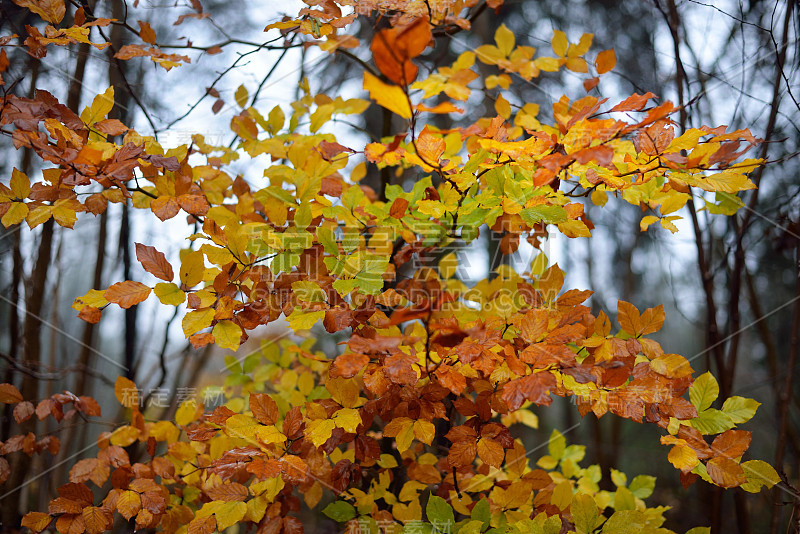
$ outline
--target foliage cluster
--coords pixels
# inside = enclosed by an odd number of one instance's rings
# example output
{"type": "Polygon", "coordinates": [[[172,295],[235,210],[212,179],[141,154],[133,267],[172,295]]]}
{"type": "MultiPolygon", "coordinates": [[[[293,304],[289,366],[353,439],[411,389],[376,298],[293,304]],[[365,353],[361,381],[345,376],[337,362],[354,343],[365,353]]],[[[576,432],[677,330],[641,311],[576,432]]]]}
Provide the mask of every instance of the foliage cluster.
{"type": "MultiPolygon", "coordinates": [[[[610,415],[658,426],[685,487],[699,478],[719,486],[757,492],[780,481],[766,462],[744,459],[752,435],[736,427],[754,416],[758,402],[731,396],[717,410],[718,383],[709,373],[694,378],[691,362],[649,338],[666,320],[662,306],[642,311],[620,300],[616,327],[604,312],[594,314],[585,303],[592,291],[563,288],[564,273],[541,252],[523,274],[506,265],[469,288],[460,278],[457,248],[490,231],[507,255],[526,242],[539,249],[551,230],[572,238],[590,238],[593,227],[584,210],[585,201],[600,207],[624,201],[642,210],[641,231],[657,225],[673,233],[693,188],[717,193],[704,209],[729,216],[743,205],[736,193],[754,187],[747,175],[764,162],[742,157],[758,141],[748,131],[706,126],[677,133],[671,117],[681,109],[651,93],[635,94],[615,104],[592,94],[617,61],[611,49],[590,55],[591,34],[571,44],[563,32],[554,32],[550,56],[516,44],[513,33],[501,25],[492,43],[461,54],[451,65],[434,65],[427,77],[419,73],[439,35],[469,29],[472,2],[358,2],[358,12],[343,17],[342,7],[356,2],[310,1],[297,17],[267,26],[285,39],[344,56],[358,41],[344,31],[360,14],[391,22],[371,38],[372,63],[357,59],[370,100],[313,93],[307,80],[290,109],[257,110],[243,85],[234,96],[239,110],[229,125],[239,141],[235,147],[213,146],[197,133],[190,144],[169,148],[108,116],[115,101],[111,87],[78,115],[42,89],[29,99],[8,94],[1,100],[0,127],[9,128],[16,147],[33,151],[48,167],[39,181],[15,169],[9,186],[0,185],[2,224],[73,226],[81,214],[100,214],[112,203],[129,203],[163,221],[182,215],[192,227],[178,265],[147,244],[136,244],[138,262],[158,282],[121,281],[77,298],[73,306],[83,320],[97,323],[107,305],[130,308],[154,295],[164,306],[185,307],[182,330],[195,348],[211,344],[235,352],[255,328],[285,317],[294,332],[305,332],[320,321],[327,332],[349,332],[344,351],[332,360],[313,350],[313,342],[266,345],[261,353],[229,361],[225,404],[209,412],[194,402],[183,403],[173,421],[146,421],[133,382],[119,377],[115,396],[129,411],[129,423],[99,437],[97,457],[78,461],[47,512],[31,511],[22,523],[38,533],[52,525],[60,532],[93,534],[112,529],[115,512],[139,528],[206,534],[246,522],[272,534],[302,532],[301,501],[354,531],[360,529],[453,534],[554,532],[663,532],[665,507],[647,507],[655,479],[610,472],[616,491],[601,490],[599,466],[580,467],[585,450],[555,431],[534,466],[528,459],[538,448],[512,436],[513,425],[538,425],[531,406],[549,406],[553,396],[573,397],[581,414],[610,415]],[[503,96],[515,79],[525,81],[562,69],[585,75],[586,96],[572,101],[563,96],[553,107],[553,123],[542,123],[535,103],[512,103],[503,96]],[[360,115],[373,103],[402,120],[400,131],[360,148],[337,141],[337,116],[360,115]],[[359,184],[369,169],[416,173],[413,188],[386,184],[381,192],[359,184]],[[269,156],[261,188],[226,172],[231,161],[269,156]],[[436,114],[468,117],[469,126],[441,130],[433,124],[436,114]],[[494,104],[481,118],[469,97],[481,90],[494,104]],[[136,461],[129,456],[137,442],[147,451],[136,461]]],[[[114,24],[78,9],[72,26],[62,28],[64,1],[33,2],[18,0],[51,24],[43,34],[30,27],[29,53],[44,58],[48,46],[89,42],[90,31],[114,24]]],[[[15,404],[16,421],[61,414],[66,403],[88,416],[100,414],[95,402],[66,393],[34,405],[5,383],[0,401],[15,404]]],[[[153,30],[145,22],[137,32],[144,43],[127,45],[114,56],[123,61],[146,56],[168,71],[189,58],[161,52],[153,30]]],[[[4,442],[2,453],[58,447],[28,434],[4,442]]]]}

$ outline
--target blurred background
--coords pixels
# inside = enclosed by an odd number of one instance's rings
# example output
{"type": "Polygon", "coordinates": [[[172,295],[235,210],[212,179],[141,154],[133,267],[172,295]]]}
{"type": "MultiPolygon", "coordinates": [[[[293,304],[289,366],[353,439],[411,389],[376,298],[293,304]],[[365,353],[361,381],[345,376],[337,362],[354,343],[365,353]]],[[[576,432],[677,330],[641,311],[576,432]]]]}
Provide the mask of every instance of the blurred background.
{"type": "MultiPolygon", "coordinates": [[[[768,460],[797,487],[800,474],[800,391],[795,384],[800,324],[800,186],[798,157],[800,94],[797,1],[591,0],[532,1],[508,0],[496,11],[478,1],[471,31],[440,35],[421,61],[420,77],[491,41],[500,23],[509,26],[519,43],[549,52],[553,29],[564,30],[573,43],[584,33],[594,33],[593,53],[614,47],[618,59],[616,69],[602,78],[596,92],[613,102],[647,90],[686,107],[676,120],[678,129],[726,124],[731,129],[748,128],[765,142],[747,157],[764,157],[770,162],[751,176],[760,188],[741,196],[745,204],[734,218],[716,215],[704,206],[715,198],[695,195],[694,209],[683,208],[676,236],[658,227],[640,233],[638,207],[618,202],[603,209],[585,206],[595,226],[592,240],[552,238],[543,249],[567,274],[566,288],[593,289],[592,309],[614,315],[618,298],[642,308],[665,304],[666,324],[656,337],[666,350],[687,356],[698,374],[710,369],[720,381],[721,399],[735,394],[761,402],[757,416],[743,428],[754,432],[751,457],[768,460]]],[[[120,420],[112,390],[117,375],[129,376],[142,389],[148,419],[168,418],[182,400],[195,397],[209,405],[220,401],[219,389],[228,351],[193,348],[183,338],[179,317],[152,299],[130,310],[108,309],[98,326],[82,322],[71,307],[74,298],[124,279],[143,279],[144,273],[134,256],[134,241],[155,246],[173,260],[185,245],[186,226],[180,221],[160,222],[127,206],[112,203],[102,216],[83,215],[71,232],[46,222],[34,231],[0,228],[0,381],[16,384],[26,399],[37,400],[65,390],[99,399],[103,417],[16,424],[8,407],[0,416],[0,442],[21,432],[54,433],[63,443],[58,456],[10,454],[11,476],[0,488],[4,530],[18,524],[20,511],[43,510],[77,459],[94,454],[94,438],[120,420]]],[[[300,1],[260,2],[202,0],[185,3],[105,1],[81,3],[97,16],[150,23],[164,51],[188,55],[192,62],[166,72],[147,59],[120,62],[90,46],[50,47],[43,62],[27,54],[24,46],[6,49],[10,62],[3,89],[25,97],[33,87],[44,88],[78,112],[112,84],[117,101],[112,115],[144,135],[156,135],[165,149],[190,142],[192,133],[201,133],[209,144],[227,146],[236,141],[227,124],[237,112],[233,92],[243,83],[253,106],[265,115],[277,104],[285,109],[302,94],[297,84],[307,77],[313,94],[362,98],[360,58],[369,62],[368,38],[385,22],[374,16],[360,19],[350,27],[362,42],[346,56],[293,45],[285,50],[277,30],[264,34],[263,27],[305,7],[300,1]]],[[[700,482],[684,491],[654,428],[611,417],[582,419],[568,399],[557,399],[549,410],[536,410],[541,427],[524,438],[545,443],[553,427],[564,431],[569,442],[588,445],[586,463],[600,463],[607,481],[611,465],[633,476],[644,473],[659,477],[651,502],[672,506],[666,526],[678,530],[712,524],[717,532],[786,532],[793,498],[777,490],[756,495],[715,490],[700,482]]],[[[514,105],[538,103],[542,123],[552,121],[551,107],[564,93],[573,100],[585,95],[582,75],[563,70],[526,81],[516,77],[505,97],[514,105]]],[[[529,264],[536,252],[525,245],[510,259],[499,254],[498,239],[484,228],[479,239],[459,255],[471,268],[458,271],[468,286],[489,275],[500,263],[529,264]]],[[[369,141],[399,131],[374,104],[364,115],[329,124],[342,144],[358,149],[369,141]]],[[[41,18],[7,0],[0,1],[0,36],[18,34],[11,44],[22,44],[26,25],[42,27],[41,18]]],[[[437,117],[438,127],[467,126],[475,116],[492,115],[497,91],[481,91],[477,80],[467,106],[475,113],[437,117]]],[[[0,180],[7,184],[13,167],[40,178],[39,164],[0,135],[0,180]]],[[[280,320],[264,328],[236,353],[236,359],[259,352],[262,341],[292,336],[280,320]]],[[[267,158],[227,165],[227,172],[261,188],[267,158]]],[[[380,193],[386,181],[409,186],[420,177],[414,173],[390,175],[370,166],[364,182],[380,193]]],[[[131,40],[131,34],[114,25],[103,30],[115,50],[131,40]]],[[[316,329],[317,347],[334,356],[339,338],[316,329]]],[[[68,3],[65,24],[76,10],[68,3]]],[[[498,72],[481,65],[487,75],[498,72]]]]}

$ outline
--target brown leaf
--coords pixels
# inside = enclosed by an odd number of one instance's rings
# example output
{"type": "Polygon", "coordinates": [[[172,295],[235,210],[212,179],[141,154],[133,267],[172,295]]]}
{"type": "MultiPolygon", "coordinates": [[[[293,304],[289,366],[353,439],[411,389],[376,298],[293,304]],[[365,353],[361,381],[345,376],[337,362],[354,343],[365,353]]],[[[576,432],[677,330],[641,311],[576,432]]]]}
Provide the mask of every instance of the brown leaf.
{"type": "Polygon", "coordinates": [[[159,279],[169,282],[173,280],[174,274],[172,266],[167,260],[164,254],[153,247],[144,245],[140,243],[135,243],[137,259],[142,265],[145,270],[159,279]]]}
{"type": "Polygon", "coordinates": [[[19,390],[13,385],[8,383],[2,383],[0,386],[0,402],[7,404],[12,404],[24,401],[23,400],[23,397],[19,390]]]}
{"type": "Polygon", "coordinates": [[[224,100],[218,98],[213,104],[211,109],[214,114],[217,114],[223,108],[225,104],[224,100]]]}
{"type": "Polygon", "coordinates": [[[180,207],[174,197],[166,196],[161,196],[152,200],[150,207],[153,212],[162,222],[172,218],[180,211],[180,207]]]}
{"type": "Polygon", "coordinates": [[[17,423],[21,423],[28,420],[35,412],[35,407],[31,402],[27,401],[23,401],[15,406],[13,413],[14,418],[17,423]]]}
{"type": "Polygon", "coordinates": [[[417,362],[417,357],[401,352],[399,352],[386,358],[384,364],[384,369],[386,376],[390,381],[400,385],[412,385],[416,383],[418,379],[417,373],[412,364],[417,362]]]}
{"type": "Polygon", "coordinates": [[[100,309],[92,306],[83,306],[78,314],[78,318],[88,323],[92,324],[96,324],[100,321],[102,313],[100,309]]]}
{"type": "Polygon", "coordinates": [[[104,291],[104,297],[110,302],[118,304],[122,309],[127,309],[145,300],[151,292],[151,288],[139,282],[133,281],[117,282],[104,291]]]}
{"type": "Polygon", "coordinates": [[[281,464],[277,459],[265,459],[262,457],[255,457],[247,466],[246,470],[260,479],[274,478],[280,475],[282,471],[281,464]]]}
{"type": "Polygon", "coordinates": [[[154,45],[156,44],[156,34],[149,23],[141,21],[137,21],[140,28],[139,35],[142,40],[149,44],[154,45]]]}
{"type": "Polygon", "coordinates": [[[355,150],[344,146],[336,142],[331,142],[323,140],[316,148],[316,149],[323,157],[326,161],[331,161],[333,157],[341,153],[346,152],[355,153],[355,150]]]}
{"type": "Polygon", "coordinates": [[[477,444],[477,453],[480,459],[487,464],[499,468],[502,464],[505,454],[503,447],[496,440],[485,438],[481,438],[477,444]]]}
{"type": "Polygon", "coordinates": [[[40,512],[29,512],[22,518],[21,525],[28,528],[36,533],[40,532],[47,528],[52,520],[50,515],[40,512]]]}
{"type": "Polygon", "coordinates": [[[128,131],[130,129],[117,119],[105,119],[94,124],[93,128],[108,135],[115,136],[120,135],[128,131]]]}
{"type": "Polygon", "coordinates": [[[711,444],[711,448],[716,456],[734,459],[743,455],[745,451],[749,448],[751,440],[751,432],[740,430],[728,430],[717,436],[711,444]]]}
{"type": "Polygon", "coordinates": [[[249,493],[247,487],[235,482],[229,482],[205,488],[205,492],[212,500],[231,501],[245,501],[249,493]]]}
{"type": "Polygon", "coordinates": [[[216,529],[216,518],[212,515],[200,518],[196,517],[188,524],[187,530],[188,534],[212,534],[216,529]]]}
{"type": "Polygon", "coordinates": [[[743,470],[741,466],[730,458],[724,457],[715,457],[708,461],[706,466],[708,474],[714,483],[721,487],[728,488],[740,486],[746,482],[746,478],[743,470]]]}
{"type": "Polygon", "coordinates": [[[409,201],[398,196],[393,202],[390,208],[390,216],[396,219],[400,219],[404,216],[409,205],[409,201]]]}
{"type": "Polygon", "coordinates": [[[82,514],[84,521],[87,534],[98,534],[111,528],[112,524],[111,514],[107,511],[99,507],[91,506],[83,509],[82,514]]]}
{"type": "Polygon", "coordinates": [[[251,393],[249,399],[250,408],[255,418],[261,423],[265,425],[274,425],[277,421],[279,417],[279,412],[277,404],[269,395],[261,393],[251,393]]]}
{"type": "Polygon", "coordinates": [[[331,377],[351,378],[367,366],[369,362],[370,358],[366,355],[354,353],[346,353],[337,357],[330,366],[329,373],[331,377]]]}
{"type": "Polygon", "coordinates": [[[4,457],[0,457],[0,487],[7,480],[10,474],[10,466],[8,462],[4,457]]]}

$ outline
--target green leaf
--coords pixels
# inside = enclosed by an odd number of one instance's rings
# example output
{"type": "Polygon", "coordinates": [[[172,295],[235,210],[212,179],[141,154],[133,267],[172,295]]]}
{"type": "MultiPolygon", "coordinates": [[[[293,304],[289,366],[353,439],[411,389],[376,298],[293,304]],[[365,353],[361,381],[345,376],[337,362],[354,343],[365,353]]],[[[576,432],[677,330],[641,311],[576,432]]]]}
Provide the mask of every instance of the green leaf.
{"type": "Polygon", "coordinates": [[[692,419],[688,421],[692,427],[706,435],[713,434],[718,434],[735,427],[735,424],[727,414],[719,410],[710,408],[700,413],[697,418],[692,419]]]}
{"type": "Polygon", "coordinates": [[[328,254],[337,255],[340,253],[336,241],[334,231],[328,227],[320,226],[322,227],[317,228],[316,233],[318,242],[323,245],[324,249],[328,254]]]}
{"type": "Polygon", "coordinates": [[[635,498],[631,491],[624,487],[618,487],[614,496],[614,506],[615,510],[636,510],[636,505],[635,498]]]}
{"type": "Polygon", "coordinates": [[[740,486],[744,490],[753,493],[759,492],[763,486],[771,488],[782,480],[773,467],[769,464],[760,460],[752,460],[740,464],[747,479],[746,483],[740,486]]]}
{"type": "Polygon", "coordinates": [[[695,527],[686,532],[686,534],[711,534],[711,530],[710,527],[695,527]]]}
{"type": "Polygon", "coordinates": [[[567,213],[565,209],[559,206],[536,205],[532,207],[523,209],[520,213],[520,215],[525,222],[531,225],[544,221],[544,222],[554,224],[565,222],[567,219],[567,213]]]}
{"type": "Polygon", "coordinates": [[[483,528],[487,528],[491,519],[491,512],[489,502],[485,499],[480,499],[473,508],[471,512],[471,519],[483,522],[484,526],[483,528]]]}
{"type": "Polygon", "coordinates": [[[426,508],[426,513],[428,521],[434,525],[440,532],[449,532],[448,527],[455,523],[453,508],[442,498],[435,495],[431,495],[428,500],[426,508]]]}
{"type": "Polygon", "coordinates": [[[646,519],[643,513],[636,510],[622,510],[614,513],[605,523],[602,530],[602,534],[636,534],[642,532],[646,524],[646,519]]]}
{"type": "Polygon", "coordinates": [[[732,396],[725,400],[722,410],[725,414],[729,416],[734,423],[740,424],[748,421],[755,415],[757,408],[762,404],[752,399],[736,396],[732,396]]]}
{"type": "Polygon", "coordinates": [[[599,525],[599,516],[597,504],[592,496],[587,494],[577,493],[573,498],[570,510],[575,528],[576,534],[589,534],[599,525]]]}
{"type": "Polygon", "coordinates": [[[186,295],[175,283],[157,283],[154,288],[154,292],[162,304],[177,306],[183,303],[186,299],[186,295]]]}
{"type": "Polygon", "coordinates": [[[358,280],[354,279],[340,279],[336,280],[332,283],[332,287],[343,297],[347,295],[356,288],[359,284],[358,280]]]}
{"type": "Polygon", "coordinates": [[[338,522],[344,522],[348,521],[356,516],[356,510],[352,505],[345,501],[336,501],[331,503],[322,510],[323,514],[338,522]]]}
{"type": "Polygon", "coordinates": [[[713,402],[719,396],[719,387],[717,381],[709,371],[695,379],[689,390],[690,402],[694,405],[699,413],[710,407],[713,402]]]}
{"type": "Polygon", "coordinates": [[[291,328],[295,331],[307,330],[314,326],[318,321],[324,319],[325,313],[323,310],[318,311],[306,312],[298,306],[291,313],[287,318],[291,328]]]}
{"type": "Polygon", "coordinates": [[[655,477],[647,475],[637,475],[631,482],[628,488],[636,498],[644,499],[650,496],[654,490],[656,479],[655,477]]]}
{"type": "Polygon", "coordinates": [[[551,434],[550,439],[548,443],[548,449],[549,455],[556,459],[556,460],[560,460],[562,457],[566,448],[566,439],[558,430],[554,429],[551,434]]]}
{"type": "Polygon", "coordinates": [[[618,487],[624,487],[627,483],[627,479],[626,474],[622,472],[615,469],[611,468],[610,473],[611,471],[611,478],[613,483],[618,487]]]}

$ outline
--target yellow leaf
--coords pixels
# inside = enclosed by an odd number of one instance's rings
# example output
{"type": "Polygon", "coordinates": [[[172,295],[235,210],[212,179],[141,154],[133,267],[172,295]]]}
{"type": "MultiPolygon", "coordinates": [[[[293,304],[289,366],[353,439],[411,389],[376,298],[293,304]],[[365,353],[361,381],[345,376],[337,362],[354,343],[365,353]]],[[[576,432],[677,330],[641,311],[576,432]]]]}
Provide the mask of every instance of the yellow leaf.
{"type": "Polygon", "coordinates": [[[205,272],[205,267],[203,253],[199,251],[181,251],[181,267],[179,273],[181,282],[190,288],[195,286],[203,280],[203,276],[205,272]]]}
{"type": "Polygon", "coordinates": [[[770,488],[781,481],[780,477],[772,466],[765,462],[760,460],[752,460],[740,464],[743,471],[747,479],[746,483],[741,485],[742,489],[752,493],[756,493],[760,491],[762,486],[766,486],[770,488]]]}
{"type": "Polygon", "coordinates": [[[10,182],[10,187],[16,198],[21,200],[27,198],[31,190],[29,177],[17,169],[15,167],[12,172],[12,176],[10,182]]]}
{"type": "Polygon", "coordinates": [[[336,426],[341,428],[350,433],[356,433],[357,426],[363,423],[358,409],[344,408],[335,412],[332,418],[336,426]]]}
{"type": "Polygon", "coordinates": [[[214,327],[212,331],[216,344],[223,349],[229,349],[233,351],[238,350],[242,334],[241,328],[235,323],[229,320],[224,320],[217,323],[214,327]]]}
{"type": "Polygon", "coordinates": [[[274,425],[270,425],[266,426],[262,425],[258,425],[254,433],[255,437],[266,444],[275,443],[284,443],[286,440],[286,436],[279,431],[274,425]]]}
{"type": "Polygon", "coordinates": [[[1,221],[4,227],[9,228],[8,227],[22,222],[28,214],[29,210],[27,204],[20,202],[12,202],[10,207],[2,217],[1,221]]]}
{"type": "Polygon", "coordinates": [[[369,92],[370,98],[383,107],[389,110],[403,118],[408,119],[412,117],[412,110],[407,96],[399,86],[386,84],[376,77],[366,71],[364,73],[363,88],[369,92]]]}
{"type": "Polygon", "coordinates": [[[568,40],[564,32],[559,30],[555,30],[551,43],[552,43],[552,48],[556,55],[562,58],[566,56],[567,48],[569,44],[568,40]]]}
{"type": "Polygon", "coordinates": [[[679,378],[691,375],[693,371],[687,359],[680,355],[676,354],[665,354],[654,359],[650,363],[652,369],[656,372],[670,378],[679,378]]]}
{"type": "Polygon", "coordinates": [[[692,449],[685,445],[675,445],[670,451],[668,455],[668,460],[677,468],[685,472],[687,472],[694,468],[699,462],[696,454],[692,449]]]}
{"type": "Polygon", "coordinates": [[[511,107],[509,103],[502,95],[498,95],[498,97],[494,105],[496,113],[505,119],[509,119],[511,112],[511,107]]]}
{"type": "Polygon", "coordinates": [[[238,106],[243,108],[246,106],[249,96],[248,92],[244,85],[240,85],[235,92],[235,100],[238,106]]]}
{"type": "Polygon", "coordinates": [[[219,506],[214,513],[216,518],[218,531],[221,532],[227,528],[237,523],[243,519],[247,511],[247,506],[244,502],[238,501],[229,501],[219,506]]]}
{"type": "Polygon", "coordinates": [[[494,37],[497,47],[504,57],[508,57],[514,48],[515,42],[515,37],[512,31],[507,28],[504,23],[496,31],[494,37]]]}
{"type": "Polygon", "coordinates": [[[96,95],[91,105],[85,108],[80,115],[81,120],[86,124],[90,126],[106,117],[113,107],[114,103],[114,86],[109,86],[104,93],[96,95]]]}
{"type": "Polygon", "coordinates": [[[176,284],[169,282],[171,283],[157,283],[154,288],[154,292],[162,304],[177,306],[183,303],[186,299],[186,295],[176,284]]]}
{"type": "Polygon", "coordinates": [[[310,439],[314,446],[318,447],[322,445],[330,438],[335,427],[336,426],[333,420],[327,419],[318,419],[307,422],[306,426],[305,437],[310,439]]]}
{"type": "Polygon", "coordinates": [[[555,58],[549,57],[538,57],[534,62],[535,66],[541,70],[547,72],[554,72],[558,71],[561,64],[562,64],[561,60],[555,58]]]}
{"type": "Polygon", "coordinates": [[[650,215],[642,218],[640,222],[640,230],[644,232],[648,229],[650,225],[659,220],[659,217],[650,215]]]}
{"type": "Polygon", "coordinates": [[[121,405],[128,408],[138,407],[139,399],[139,391],[134,382],[127,378],[119,375],[116,380],[114,389],[116,398],[121,405]]]}
{"type": "Polygon", "coordinates": [[[186,338],[199,331],[210,326],[215,314],[215,310],[210,308],[203,310],[191,311],[185,315],[182,321],[182,328],[186,338]]]}
{"type": "Polygon", "coordinates": [[[123,447],[130,445],[140,436],[140,431],[138,428],[126,425],[115,430],[111,435],[109,439],[111,444],[123,447]]]}
{"type": "Polygon", "coordinates": [[[269,501],[263,496],[257,496],[247,502],[246,504],[247,508],[246,519],[251,522],[258,523],[263,518],[269,501]]]}
{"type": "Polygon", "coordinates": [[[413,429],[414,436],[417,440],[430,445],[435,435],[435,427],[432,422],[425,420],[418,420],[414,422],[413,429]]]}
{"type": "Polygon", "coordinates": [[[30,229],[32,229],[48,220],[52,216],[53,206],[41,205],[29,211],[26,217],[26,221],[30,229]]]}
{"type": "Polygon", "coordinates": [[[198,414],[198,406],[196,401],[192,399],[189,399],[181,403],[175,414],[175,422],[181,426],[186,426],[197,418],[198,414]]]}

